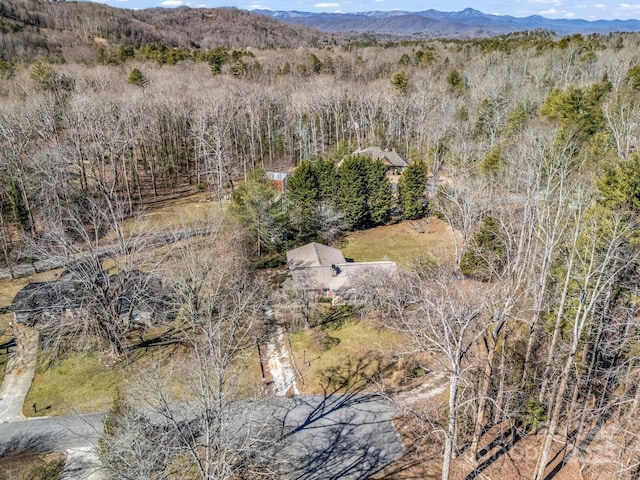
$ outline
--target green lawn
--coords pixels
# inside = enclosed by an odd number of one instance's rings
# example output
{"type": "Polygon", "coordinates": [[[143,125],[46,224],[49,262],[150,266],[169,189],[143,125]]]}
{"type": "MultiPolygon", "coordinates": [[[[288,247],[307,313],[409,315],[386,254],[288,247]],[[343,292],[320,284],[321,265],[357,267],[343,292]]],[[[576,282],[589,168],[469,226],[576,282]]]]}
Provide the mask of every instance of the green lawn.
{"type": "Polygon", "coordinates": [[[344,256],[357,262],[362,261],[373,261],[390,260],[405,268],[410,265],[411,261],[419,257],[426,257],[441,263],[453,261],[455,253],[452,234],[450,229],[446,223],[434,217],[415,221],[404,221],[400,223],[352,233],[347,236],[341,246],[344,256]],[[414,226],[419,227],[423,233],[419,233],[414,226]]]}
{"type": "Polygon", "coordinates": [[[211,201],[209,194],[204,192],[182,198],[164,201],[161,205],[149,209],[141,215],[139,219],[130,219],[124,222],[123,229],[127,232],[136,233],[145,232],[151,229],[156,233],[185,228],[193,228],[211,224],[213,219],[220,214],[220,204],[216,201],[211,201]]]}
{"type": "Polygon", "coordinates": [[[46,369],[39,365],[33,383],[24,404],[23,413],[28,416],[43,416],[104,411],[110,407],[117,393],[131,373],[126,368],[116,367],[106,367],[100,363],[98,353],[89,354],[73,354],[46,369]],[[32,406],[36,402],[38,411],[35,415],[32,406]]]}
{"type": "MultiPolygon", "coordinates": [[[[193,399],[193,393],[187,379],[198,373],[188,369],[190,357],[185,347],[176,344],[135,351],[130,359],[114,366],[106,366],[100,360],[104,357],[98,352],[92,352],[87,354],[73,353],[49,366],[39,364],[33,383],[24,404],[23,413],[27,416],[50,416],[74,413],[87,413],[105,411],[111,407],[118,393],[124,393],[140,387],[154,388],[150,379],[154,370],[158,373],[166,395],[178,401],[187,401],[193,399]],[[35,415],[32,406],[35,402],[38,410],[35,415]]],[[[242,373],[239,379],[239,395],[252,397],[261,387],[260,367],[257,350],[250,354],[239,368],[242,373]]]]}
{"type": "Polygon", "coordinates": [[[304,384],[298,386],[303,393],[320,393],[322,389],[326,372],[336,369],[341,370],[359,370],[365,374],[371,374],[382,366],[380,360],[388,361],[394,353],[402,350],[401,346],[407,344],[407,339],[397,332],[373,326],[364,321],[351,320],[334,329],[325,329],[323,334],[320,330],[308,329],[301,329],[291,334],[290,339],[293,356],[296,366],[304,380],[304,384]],[[340,342],[338,344],[335,340],[324,343],[327,334],[340,342]],[[333,343],[332,347],[326,344],[333,343]]]}

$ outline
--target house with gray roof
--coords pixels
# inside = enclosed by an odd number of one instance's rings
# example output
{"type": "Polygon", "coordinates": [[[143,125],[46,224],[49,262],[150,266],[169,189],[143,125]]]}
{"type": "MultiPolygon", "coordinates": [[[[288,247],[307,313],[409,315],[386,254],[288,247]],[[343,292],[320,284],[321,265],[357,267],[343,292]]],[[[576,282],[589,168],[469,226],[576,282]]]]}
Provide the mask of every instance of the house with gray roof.
{"type": "Polygon", "coordinates": [[[294,270],[302,268],[317,267],[326,267],[335,264],[341,264],[347,262],[341,251],[338,249],[314,242],[286,252],[287,263],[290,269],[294,270]]]}
{"type": "Polygon", "coordinates": [[[385,150],[379,147],[374,146],[356,150],[352,155],[358,155],[376,160],[380,160],[387,168],[387,173],[400,174],[409,165],[409,161],[397,153],[395,149],[389,150],[385,150]]]}
{"type": "Polygon", "coordinates": [[[175,306],[163,287],[161,280],[158,276],[137,271],[122,272],[114,275],[108,275],[104,272],[92,280],[80,278],[65,271],[58,280],[47,282],[33,282],[28,284],[17,293],[7,310],[13,312],[15,321],[33,326],[45,318],[70,318],[87,313],[96,302],[95,296],[105,289],[112,288],[117,305],[116,309],[123,321],[147,324],[161,323],[175,314],[175,306]]]}
{"type": "Polygon", "coordinates": [[[316,243],[311,243],[287,252],[287,262],[289,269],[289,275],[283,286],[286,290],[306,292],[313,296],[330,298],[334,304],[343,303],[357,303],[361,288],[372,282],[381,280],[397,274],[397,267],[395,263],[390,261],[368,262],[347,262],[341,251],[335,248],[316,243]]]}

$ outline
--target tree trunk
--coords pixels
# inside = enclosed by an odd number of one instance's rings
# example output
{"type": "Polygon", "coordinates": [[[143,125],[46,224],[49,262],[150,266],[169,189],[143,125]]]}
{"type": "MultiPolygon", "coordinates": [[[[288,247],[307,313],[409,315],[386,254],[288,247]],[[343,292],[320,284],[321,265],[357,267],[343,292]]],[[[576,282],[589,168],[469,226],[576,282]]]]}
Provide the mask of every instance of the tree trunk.
{"type": "Polygon", "coordinates": [[[457,372],[455,371],[450,375],[449,398],[448,406],[449,410],[448,415],[447,430],[445,434],[445,441],[442,471],[442,480],[449,480],[451,464],[451,461],[454,456],[454,440],[457,427],[457,418],[456,414],[457,394],[459,377],[457,372]]]}
{"type": "Polygon", "coordinates": [[[493,334],[489,334],[487,344],[488,352],[483,371],[483,375],[479,392],[478,405],[474,430],[471,445],[471,450],[476,461],[478,460],[478,452],[479,442],[485,423],[485,416],[486,402],[491,382],[493,365],[496,349],[497,339],[493,338],[493,334]]]}

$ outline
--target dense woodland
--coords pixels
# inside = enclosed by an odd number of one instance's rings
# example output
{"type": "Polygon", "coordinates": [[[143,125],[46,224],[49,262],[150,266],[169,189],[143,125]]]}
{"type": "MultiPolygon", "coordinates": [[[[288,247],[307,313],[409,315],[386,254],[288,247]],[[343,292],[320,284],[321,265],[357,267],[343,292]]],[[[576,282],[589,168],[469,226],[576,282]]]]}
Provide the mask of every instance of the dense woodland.
{"type": "MultiPolygon", "coordinates": [[[[505,423],[515,434],[540,436],[536,480],[543,480],[555,437],[566,442],[565,456],[583,460],[586,475],[602,469],[616,479],[640,476],[638,269],[640,204],[640,123],[640,36],[633,34],[557,38],[549,32],[530,32],[483,40],[379,43],[341,41],[334,45],[273,49],[246,48],[230,42],[190,45],[181,37],[144,37],[117,45],[114,39],[130,35],[98,20],[77,35],[103,38],[78,58],[66,57],[64,50],[2,48],[0,118],[0,235],[4,267],[26,259],[97,246],[108,232],[124,243],[123,232],[114,225],[164,197],[202,190],[221,203],[228,199],[248,231],[249,254],[279,253],[300,241],[336,239],[343,230],[365,228],[431,213],[444,218],[457,233],[453,265],[429,258],[397,279],[397,288],[370,289],[367,316],[412,334],[416,348],[440,356],[449,374],[448,417],[443,426],[443,478],[448,478],[450,462],[465,445],[479,459],[484,428],[505,423]],[[414,162],[393,192],[378,165],[355,156],[335,164],[357,148],[371,145],[397,149],[414,162]],[[262,171],[296,168],[286,200],[263,178],[262,171]],[[588,449],[596,433],[606,436],[612,447],[595,462],[588,449]]],[[[57,17],[27,20],[25,11],[1,3],[3,19],[0,42],[15,42],[13,33],[57,22],[57,17]]],[[[184,291],[196,312],[206,307],[194,300],[195,276],[184,291]]],[[[132,13],[133,22],[162,12],[132,13]]],[[[224,293],[231,312],[234,294],[224,293]]],[[[241,309],[235,321],[240,324],[246,309],[241,309]]],[[[87,8],[80,3],[63,8],[87,8]]]]}

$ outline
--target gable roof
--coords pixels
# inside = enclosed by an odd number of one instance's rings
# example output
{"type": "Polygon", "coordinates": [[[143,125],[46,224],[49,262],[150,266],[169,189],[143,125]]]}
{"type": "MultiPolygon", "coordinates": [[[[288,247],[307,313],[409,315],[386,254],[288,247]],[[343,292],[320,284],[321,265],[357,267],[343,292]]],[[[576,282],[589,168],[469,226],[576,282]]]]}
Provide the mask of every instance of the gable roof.
{"type": "Polygon", "coordinates": [[[394,150],[384,150],[379,147],[370,147],[358,150],[354,152],[354,155],[360,155],[376,160],[380,160],[387,165],[395,167],[406,167],[409,165],[408,161],[401,156],[394,150]]]}
{"type": "Polygon", "coordinates": [[[397,267],[395,263],[390,261],[379,261],[375,262],[361,262],[347,263],[336,265],[337,274],[331,277],[328,284],[331,290],[336,293],[345,296],[348,290],[356,287],[360,287],[368,283],[385,280],[389,277],[398,273],[397,267]]]}
{"type": "Polygon", "coordinates": [[[346,261],[341,250],[314,242],[287,252],[287,262],[291,270],[302,268],[325,266],[329,266],[337,264],[346,263],[346,261]]]}
{"type": "Polygon", "coordinates": [[[56,281],[52,282],[33,282],[28,284],[19,291],[15,296],[9,310],[16,312],[35,312],[47,310],[60,310],[79,307],[82,300],[83,287],[81,283],[70,281],[56,281]]]}
{"type": "MultiPolygon", "coordinates": [[[[17,314],[29,314],[47,311],[59,311],[78,308],[88,305],[95,301],[95,293],[88,284],[65,272],[64,278],[49,282],[33,282],[26,285],[16,294],[8,311],[12,311],[17,314]]],[[[139,312],[167,312],[172,306],[171,299],[165,295],[161,280],[158,276],[138,271],[130,271],[108,276],[105,272],[101,272],[95,280],[97,285],[109,282],[120,283],[118,298],[120,314],[129,316],[139,312]]]]}
{"type": "Polygon", "coordinates": [[[345,300],[353,300],[362,288],[381,282],[385,284],[398,273],[396,263],[388,261],[381,261],[377,262],[343,263],[326,266],[309,266],[290,270],[289,276],[284,285],[285,290],[304,291],[329,291],[345,300]]]}

